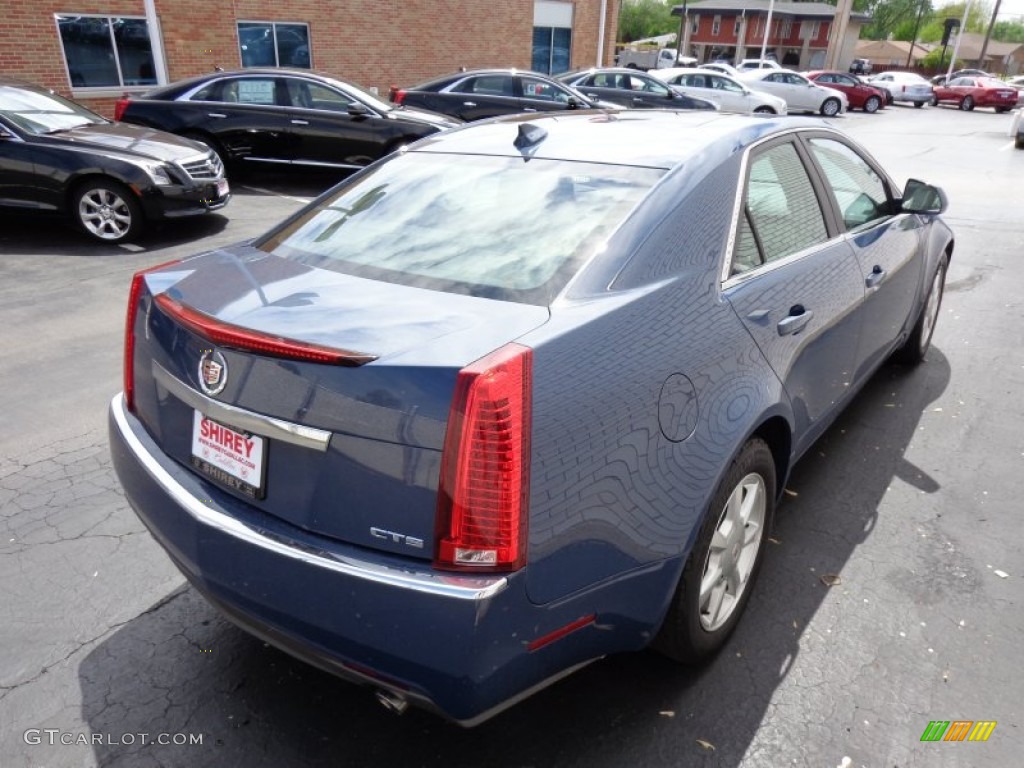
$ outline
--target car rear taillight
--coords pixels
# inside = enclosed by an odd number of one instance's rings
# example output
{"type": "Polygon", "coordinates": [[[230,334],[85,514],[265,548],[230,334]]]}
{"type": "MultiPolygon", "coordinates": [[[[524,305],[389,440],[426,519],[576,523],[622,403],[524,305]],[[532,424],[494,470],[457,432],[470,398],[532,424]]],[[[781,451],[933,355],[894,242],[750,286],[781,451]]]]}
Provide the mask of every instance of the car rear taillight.
{"type": "Polygon", "coordinates": [[[437,515],[438,543],[434,565],[441,569],[471,570],[475,569],[516,570],[526,564],[526,538],[528,511],[532,386],[532,350],[512,342],[462,369],[458,374],[448,422],[441,464],[437,515]]]}
{"type": "Polygon", "coordinates": [[[350,366],[359,366],[377,359],[377,355],[361,353],[278,336],[246,328],[222,321],[186,305],[163,293],[156,296],[155,301],[163,313],[197,335],[219,346],[280,358],[309,362],[350,366]]]}
{"type": "Polygon", "coordinates": [[[391,101],[397,105],[402,105],[403,101],[406,96],[406,91],[402,89],[393,88],[390,94],[391,101]]]}
{"type": "Polygon", "coordinates": [[[115,102],[114,111],[114,121],[121,121],[124,113],[131,99],[126,95],[120,98],[115,102]]]}
{"type": "Polygon", "coordinates": [[[134,411],[134,396],[135,390],[134,369],[135,323],[140,301],[145,285],[145,275],[179,262],[174,260],[135,273],[132,279],[127,307],[124,346],[123,375],[123,386],[125,403],[128,411],[134,411]]]}

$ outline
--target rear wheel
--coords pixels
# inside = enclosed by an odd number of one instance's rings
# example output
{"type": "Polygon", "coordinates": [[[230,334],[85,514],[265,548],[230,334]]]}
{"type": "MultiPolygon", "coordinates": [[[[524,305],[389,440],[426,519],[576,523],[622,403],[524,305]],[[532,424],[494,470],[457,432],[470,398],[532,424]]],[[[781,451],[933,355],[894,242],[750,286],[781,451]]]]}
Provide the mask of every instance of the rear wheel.
{"type": "Polygon", "coordinates": [[[745,606],[762,559],[767,533],[771,525],[774,507],[776,478],[774,460],[768,445],[759,438],[753,438],[746,443],[733,461],[713,498],[697,541],[687,561],[661,630],[652,646],[675,660],[685,663],[699,662],[719,650],[736,626],[745,606]]]}
{"type": "Polygon", "coordinates": [[[894,99],[892,93],[887,90],[885,94],[886,106],[890,106],[894,104],[894,99]]]}
{"type": "Polygon", "coordinates": [[[71,200],[71,213],[82,230],[95,239],[108,243],[119,243],[136,237],[142,230],[144,225],[141,206],[127,187],[113,180],[97,178],[84,181],[75,190],[71,200]]]}
{"type": "Polygon", "coordinates": [[[753,110],[754,114],[776,114],[775,109],[765,105],[763,105],[758,107],[753,110]]]}
{"type": "Polygon", "coordinates": [[[930,101],[930,106],[934,106],[932,107],[938,106],[939,102],[939,101],[937,97],[933,95],[930,101]]]}
{"type": "Polygon", "coordinates": [[[915,101],[914,103],[914,107],[917,108],[922,108],[926,102],[922,101],[915,101]]]}
{"type": "Polygon", "coordinates": [[[897,349],[893,356],[894,361],[910,365],[917,365],[924,360],[930,344],[941,305],[946,274],[948,266],[948,255],[943,255],[935,272],[929,292],[919,317],[910,335],[901,347],[897,349]]]}
{"type": "Polygon", "coordinates": [[[864,111],[867,113],[874,113],[878,111],[881,106],[881,99],[876,96],[869,96],[866,100],[863,106],[864,111]]]}
{"type": "Polygon", "coordinates": [[[961,110],[966,111],[973,111],[975,104],[974,99],[970,95],[966,95],[959,105],[961,110]]]}
{"type": "Polygon", "coordinates": [[[1000,114],[1008,112],[1011,108],[1006,106],[995,107],[995,111],[1000,114]]]}
{"type": "Polygon", "coordinates": [[[820,112],[823,116],[830,117],[836,116],[841,111],[841,104],[839,100],[830,97],[823,102],[820,108],[820,112]]]}

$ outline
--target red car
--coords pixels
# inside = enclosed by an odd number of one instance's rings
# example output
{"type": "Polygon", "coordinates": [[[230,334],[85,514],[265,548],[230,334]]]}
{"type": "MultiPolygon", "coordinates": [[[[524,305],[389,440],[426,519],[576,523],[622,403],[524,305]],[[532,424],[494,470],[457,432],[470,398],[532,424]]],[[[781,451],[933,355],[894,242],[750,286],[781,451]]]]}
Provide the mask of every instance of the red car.
{"type": "Polygon", "coordinates": [[[986,77],[964,76],[952,80],[947,84],[934,86],[933,105],[943,102],[952,102],[957,104],[961,110],[969,111],[977,107],[993,107],[996,112],[1006,112],[1015,107],[1018,99],[1018,94],[1015,88],[995,78],[986,77]]]}
{"type": "Polygon", "coordinates": [[[885,93],[879,89],[864,83],[854,76],[840,71],[813,71],[806,73],[806,77],[820,85],[840,91],[846,94],[849,102],[849,109],[862,109],[866,112],[873,113],[884,107],[886,100],[885,93]]]}

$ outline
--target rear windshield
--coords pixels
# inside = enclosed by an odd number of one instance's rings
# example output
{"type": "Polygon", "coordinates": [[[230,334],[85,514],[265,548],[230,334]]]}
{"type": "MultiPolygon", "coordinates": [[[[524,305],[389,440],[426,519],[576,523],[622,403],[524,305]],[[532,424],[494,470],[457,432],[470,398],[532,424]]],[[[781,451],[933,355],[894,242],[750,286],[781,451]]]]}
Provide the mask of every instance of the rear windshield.
{"type": "Polygon", "coordinates": [[[262,250],[306,264],[349,274],[444,291],[546,305],[608,237],[665,172],[660,169],[536,159],[409,152],[383,164],[342,185],[319,202],[255,244],[262,250]]]}

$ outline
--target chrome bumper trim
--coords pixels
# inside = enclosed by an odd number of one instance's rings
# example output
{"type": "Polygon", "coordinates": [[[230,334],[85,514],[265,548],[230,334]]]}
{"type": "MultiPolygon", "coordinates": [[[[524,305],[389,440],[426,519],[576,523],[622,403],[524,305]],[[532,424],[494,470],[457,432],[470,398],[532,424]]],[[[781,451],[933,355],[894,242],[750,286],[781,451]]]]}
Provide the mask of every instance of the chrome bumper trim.
{"type": "Polygon", "coordinates": [[[196,498],[163,467],[134,432],[125,409],[122,392],[111,400],[111,412],[123,440],[150,477],[174,500],[183,511],[200,523],[249,544],[308,565],[384,586],[410,590],[440,597],[472,601],[484,601],[506,589],[508,583],[506,577],[481,577],[419,572],[388,567],[336,554],[318,547],[301,543],[245,523],[196,498]]]}
{"type": "Polygon", "coordinates": [[[327,452],[332,432],[294,423],[268,416],[217,401],[190,387],[154,361],[152,365],[152,375],[159,386],[186,404],[214,420],[243,431],[255,433],[273,439],[322,452],[327,452]]]}

